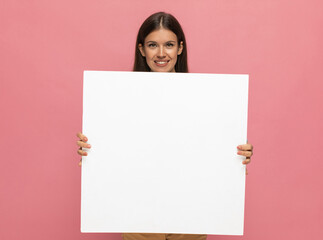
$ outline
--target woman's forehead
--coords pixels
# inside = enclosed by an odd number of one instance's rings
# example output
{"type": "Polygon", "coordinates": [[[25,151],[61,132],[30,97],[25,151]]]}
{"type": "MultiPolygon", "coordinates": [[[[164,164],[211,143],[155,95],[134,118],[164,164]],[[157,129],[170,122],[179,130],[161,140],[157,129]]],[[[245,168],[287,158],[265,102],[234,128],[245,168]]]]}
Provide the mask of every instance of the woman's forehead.
{"type": "Polygon", "coordinates": [[[167,29],[162,28],[154,31],[153,31],[146,36],[145,41],[146,42],[152,41],[157,42],[161,42],[175,41],[175,42],[177,41],[177,37],[175,33],[167,29]]]}

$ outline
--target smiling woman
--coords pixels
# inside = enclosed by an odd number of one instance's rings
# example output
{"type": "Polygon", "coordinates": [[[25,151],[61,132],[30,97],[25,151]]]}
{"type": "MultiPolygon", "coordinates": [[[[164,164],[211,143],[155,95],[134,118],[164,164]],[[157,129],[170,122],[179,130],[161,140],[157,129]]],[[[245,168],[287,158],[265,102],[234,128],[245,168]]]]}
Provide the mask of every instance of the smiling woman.
{"type": "Polygon", "coordinates": [[[184,33],[181,26],[175,17],[170,14],[159,12],[152,15],[145,20],[141,26],[138,32],[135,49],[135,59],[133,71],[143,71],[166,72],[188,72],[187,58],[186,41],[184,33]]]}
{"type": "Polygon", "coordinates": [[[160,30],[156,30],[147,35],[145,39],[144,46],[140,43],[138,46],[142,56],[146,58],[146,61],[151,71],[156,72],[175,72],[175,67],[177,60],[177,56],[181,54],[183,49],[183,44],[182,40],[178,46],[177,37],[172,31],[162,28],[158,29],[160,30]]]}
{"type": "MultiPolygon", "coordinates": [[[[163,12],[159,12],[148,17],[140,27],[137,37],[135,51],[135,59],[133,71],[140,71],[147,72],[151,71],[156,72],[188,72],[186,42],[183,30],[176,18],[169,14],[163,12]]],[[[208,236],[204,234],[170,234],[148,233],[123,233],[122,236],[123,240],[205,240],[208,236]]],[[[245,144],[237,146],[238,150],[237,154],[241,155],[247,158],[241,163],[248,164],[252,155],[253,147],[251,144],[245,144]]],[[[77,141],[77,145],[79,146],[78,153],[83,156],[87,156],[87,152],[81,148],[91,148],[91,145],[87,143],[88,140],[86,136],[81,133],[78,133],[79,141],[77,141]]]]}

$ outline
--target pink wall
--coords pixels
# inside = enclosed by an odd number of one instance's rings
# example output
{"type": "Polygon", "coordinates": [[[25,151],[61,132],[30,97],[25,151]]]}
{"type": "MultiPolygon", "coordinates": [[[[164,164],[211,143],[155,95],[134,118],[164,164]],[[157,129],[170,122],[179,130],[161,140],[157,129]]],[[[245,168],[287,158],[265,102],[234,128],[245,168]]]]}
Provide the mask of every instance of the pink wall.
{"type": "Polygon", "coordinates": [[[322,80],[323,70],[323,2],[312,0],[258,0],[150,1],[146,0],[136,1],[70,0],[66,1],[32,0],[28,1],[2,0],[0,4],[0,77],[1,132],[0,203],[0,239],[10,240],[15,239],[121,239],[121,234],[80,234],[80,169],[78,165],[79,157],[76,153],[76,132],[81,131],[82,95],[82,73],[84,69],[130,71],[132,66],[136,33],[142,21],[152,13],[162,10],[174,14],[182,24],[188,41],[189,64],[191,72],[206,73],[250,73],[250,95],[248,139],[255,147],[253,160],[249,167],[246,190],[245,237],[209,236],[209,240],[247,239],[251,240],[294,239],[323,239],[323,161],[321,155],[323,144],[322,80]]]}

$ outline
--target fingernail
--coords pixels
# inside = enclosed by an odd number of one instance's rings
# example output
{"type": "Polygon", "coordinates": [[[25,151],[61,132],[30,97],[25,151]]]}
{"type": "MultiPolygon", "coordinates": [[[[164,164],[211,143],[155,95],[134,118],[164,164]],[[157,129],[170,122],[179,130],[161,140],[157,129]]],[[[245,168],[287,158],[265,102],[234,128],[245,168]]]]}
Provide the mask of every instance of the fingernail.
{"type": "Polygon", "coordinates": [[[241,149],[241,147],[239,146],[236,147],[239,149],[241,149]]]}
{"type": "Polygon", "coordinates": [[[89,148],[91,148],[91,145],[89,144],[86,146],[89,148]]]}
{"type": "Polygon", "coordinates": [[[87,141],[89,140],[85,137],[84,140],[87,141]]]}
{"type": "Polygon", "coordinates": [[[239,151],[238,150],[237,154],[241,154],[243,152],[239,151]]]}

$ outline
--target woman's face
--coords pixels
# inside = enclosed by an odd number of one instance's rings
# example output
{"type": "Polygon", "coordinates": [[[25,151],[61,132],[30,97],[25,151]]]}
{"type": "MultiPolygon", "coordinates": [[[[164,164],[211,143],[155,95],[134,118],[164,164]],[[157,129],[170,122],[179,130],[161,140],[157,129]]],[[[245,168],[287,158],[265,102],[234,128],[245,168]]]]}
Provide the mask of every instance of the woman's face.
{"type": "Polygon", "coordinates": [[[177,56],[181,54],[183,49],[183,42],[180,43],[180,46],[178,46],[178,42],[176,34],[169,30],[163,28],[154,31],[147,35],[144,42],[144,47],[140,43],[138,47],[141,53],[146,59],[148,65],[153,72],[175,72],[175,65],[177,61],[177,56]]]}

